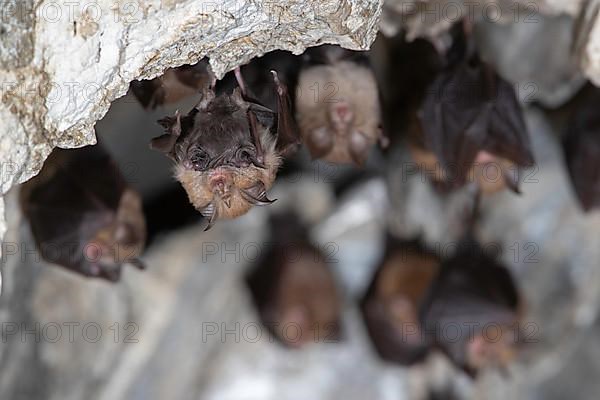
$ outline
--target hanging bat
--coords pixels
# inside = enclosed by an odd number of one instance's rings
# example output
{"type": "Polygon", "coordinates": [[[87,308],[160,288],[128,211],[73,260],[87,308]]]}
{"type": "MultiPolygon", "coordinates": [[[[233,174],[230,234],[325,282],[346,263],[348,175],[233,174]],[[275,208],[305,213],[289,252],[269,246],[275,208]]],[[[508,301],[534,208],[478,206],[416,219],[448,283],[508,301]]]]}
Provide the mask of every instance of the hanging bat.
{"type": "Polygon", "coordinates": [[[370,150],[377,142],[383,147],[387,147],[388,139],[383,135],[378,87],[367,57],[364,53],[347,50],[334,45],[323,45],[306,52],[306,64],[300,72],[295,98],[296,116],[301,136],[313,158],[318,158],[335,163],[352,163],[361,166],[365,163],[370,150]]]}
{"type": "Polygon", "coordinates": [[[163,152],[176,163],[175,176],[187,192],[190,201],[199,212],[209,220],[208,230],[218,218],[235,218],[244,214],[254,205],[272,204],[266,193],[273,183],[283,157],[295,152],[299,142],[288,98],[287,87],[279,81],[276,71],[272,71],[277,95],[277,112],[273,111],[259,103],[248,91],[239,69],[235,70],[239,86],[230,94],[224,93],[215,95],[214,84],[204,89],[201,101],[185,116],[166,117],[158,122],[167,130],[164,135],[152,140],[151,148],[163,152]]]}
{"type": "Polygon", "coordinates": [[[146,228],[139,195],[128,186],[116,164],[99,144],[76,149],[55,149],[46,161],[40,173],[21,186],[20,201],[22,210],[29,222],[38,249],[45,260],[88,277],[97,277],[116,282],[120,277],[122,264],[128,263],[140,268],[144,268],[138,258],[144,247],[146,228]]]}
{"type": "Polygon", "coordinates": [[[377,39],[385,52],[386,61],[384,78],[386,83],[381,89],[385,99],[383,103],[385,107],[384,113],[386,132],[394,133],[390,136],[391,146],[399,133],[411,132],[410,126],[414,123],[418,123],[417,115],[423,101],[427,89],[441,71],[444,61],[436,48],[429,40],[420,38],[412,41],[407,41],[403,34],[392,38],[381,37],[377,39]]]}
{"type": "Polygon", "coordinates": [[[421,109],[420,118],[425,149],[432,152],[443,171],[443,178],[450,187],[455,188],[462,186],[470,181],[476,182],[483,193],[493,193],[506,187],[518,193],[518,174],[519,168],[532,166],[534,162],[531,150],[531,146],[521,110],[511,84],[500,77],[492,67],[480,59],[471,36],[463,30],[460,23],[455,29],[455,41],[447,56],[448,64],[429,87],[421,109]]]}
{"type": "Polygon", "coordinates": [[[573,114],[563,144],[566,161],[571,181],[582,208],[587,212],[600,206],[600,162],[598,156],[600,152],[600,116],[597,109],[600,99],[600,90],[590,85],[586,90],[585,96],[573,114]]]}
{"type": "Polygon", "coordinates": [[[326,255],[309,242],[305,228],[298,223],[296,215],[274,216],[271,222],[272,232],[272,245],[248,276],[247,282],[263,323],[280,342],[295,349],[311,342],[333,342],[339,340],[340,331],[341,300],[337,290],[335,280],[326,255]]]}
{"type": "Polygon", "coordinates": [[[423,247],[418,241],[410,242],[401,242],[390,240],[386,254],[361,304],[362,311],[369,334],[378,353],[383,359],[404,365],[409,365],[423,359],[429,349],[419,322],[419,312],[421,304],[438,272],[440,262],[437,256],[423,247]]]}
{"type": "Polygon", "coordinates": [[[212,75],[209,69],[208,60],[204,59],[193,65],[185,65],[180,67],[167,69],[162,76],[151,80],[133,81],[130,86],[132,92],[145,109],[153,109],[159,106],[177,102],[185,98],[198,94],[202,89],[210,84],[212,75]]]}
{"type": "Polygon", "coordinates": [[[421,309],[421,323],[431,344],[442,349],[455,364],[473,376],[481,369],[491,367],[505,368],[516,356],[518,340],[518,326],[521,316],[521,306],[518,292],[510,273],[505,267],[486,254],[482,248],[473,243],[463,243],[456,255],[443,262],[440,268],[440,273],[433,283],[421,309]]]}

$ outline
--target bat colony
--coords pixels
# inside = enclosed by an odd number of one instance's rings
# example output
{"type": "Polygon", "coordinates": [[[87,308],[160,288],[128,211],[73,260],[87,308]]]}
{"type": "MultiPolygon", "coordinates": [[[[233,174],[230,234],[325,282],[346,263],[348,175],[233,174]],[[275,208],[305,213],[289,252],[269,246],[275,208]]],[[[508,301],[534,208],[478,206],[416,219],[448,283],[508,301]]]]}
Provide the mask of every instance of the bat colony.
{"type": "MultiPolygon", "coordinates": [[[[414,61],[403,58],[400,63],[422,63],[427,67],[411,76],[412,68],[398,66],[396,84],[400,98],[383,107],[377,80],[367,54],[328,45],[310,49],[301,57],[278,51],[247,64],[217,83],[205,59],[195,65],[170,69],[160,78],[132,83],[131,89],[144,108],[151,109],[199,94],[199,102],[189,111],[160,119],[164,134],[152,140],[150,146],[174,161],[174,178],[184,187],[190,203],[207,219],[207,230],[220,219],[232,219],[245,214],[253,207],[273,203],[268,194],[283,163],[304,145],[312,158],[334,163],[365,166],[370,153],[397,143],[384,126],[384,121],[401,117],[390,126],[400,126],[413,159],[423,169],[438,168],[431,181],[436,188],[447,192],[472,183],[485,196],[507,188],[519,194],[519,171],[534,164],[531,145],[520,106],[511,84],[480,58],[468,27],[460,22],[451,30],[452,46],[437,48],[423,40],[411,44],[401,43],[401,54],[410,54],[414,61]],[[485,173],[492,166],[501,178],[488,180],[485,173]]],[[[367,330],[379,355],[387,361],[408,365],[423,359],[432,348],[439,348],[458,366],[471,375],[488,366],[505,367],[514,358],[519,344],[513,328],[522,318],[522,301],[508,270],[495,259],[483,255],[476,243],[465,239],[467,249],[447,258],[440,257],[418,242],[389,239],[385,256],[360,304],[367,330]],[[438,334],[446,325],[459,322],[496,323],[500,340],[492,340],[479,328],[453,342],[438,334]]],[[[20,201],[39,251],[45,260],[86,276],[118,281],[123,263],[140,267],[146,232],[140,196],[128,186],[115,163],[99,144],[75,150],[54,150],[39,175],[22,186],[20,201]]],[[[270,227],[276,244],[248,275],[247,283],[262,320],[283,345],[294,348],[311,342],[341,339],[342,299],[325,256],[310,242],[307,227],[299,225],[297,215],[274,216],[270,227]],[[274,327],[293,323],[300,327],[301,334],[291,338],[274,327]],[[295,243],[301,251],[293,261],[287,257],[286,244],[295,243]]],[[[595,110],[600,94],[596,89],[574,114],[564,141],[565,157],[575,192],[585,212],[600,206],[600,169],[596,155],[600,152],[600,118],[595,110]]]]}

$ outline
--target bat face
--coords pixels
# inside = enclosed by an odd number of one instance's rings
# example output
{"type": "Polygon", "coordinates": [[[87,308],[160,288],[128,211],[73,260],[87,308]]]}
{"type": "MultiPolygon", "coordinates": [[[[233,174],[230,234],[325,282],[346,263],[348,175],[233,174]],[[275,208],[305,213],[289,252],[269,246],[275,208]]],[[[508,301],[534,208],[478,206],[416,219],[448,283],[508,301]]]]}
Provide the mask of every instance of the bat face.
{"type": "MultiPolygon", "coordinates": [[[[476,184],[480,192],[485,195],[490,195],[509,188],[518,194],[519,173],[520,169],[516,164],[507,158],[499,157],[487,151],[483,150],[476,153],[473,163],[467,166],[467,170],[464,176],[464,182],[476,184]]],[[[422,132],[418,124],[410,126],[411,134],[408,138],[407,146],[413,160],[418,167],[427,173],[428,178],[432,179],[435,187],[443,192],[455,188],[456,177],[444,169],[437,156],[431,151],[427,149],[423,143],[422,132]]]]}
{"type": "Polygon", "coordinates": [[[460,187],[469,181],[472,176],[484,193],[491,193],[506,187],[518,192],[516,176],[517,167],[528,167],[533,165],[533,158],[529,139],[521,110],[511,85],[500,77],[489,65],[480,60],[476,52],[474,50],[463,55],[461,60],[445,69],[429,87],[420,114],[424,147],[434,154],[444,172],[446,182],[453,187],[460,187]],[[500,170],[500,177],[492,179],[482,176],[482,169],[492,173],[491,168],[500,170]]]}
{"type": "Polygon", "coordinates": [[[405,365],[411,364],[421,359],[427,353],[427,344],[420,325],[419,316],[420,305],[424,299],[431,284],[438,272],[439,262],[438,258],[415,243],[403,243],[394,245],[393,249],[389,251],[378,271],[371,286],[362,302],[362,309],[369,333],[376,349],[383,359],[405,365]]]}
{"type": "MultiPolygon", "coordinates": [[[[387,143],[381,129],[381,114],[377,84],[372,71],[367,65],[335,55],[324,60],[329,64],[312,65],[307,67],[300,73],[296,95],[296,116],[301,135],[313,158],[319,158],[336,163],[353,163],[359,165],[364,164],[371,149],[378,142],[383,145],[387,143]]],[[[334,47],[336,52],[341,51],[345,55],[348,51],[334,47]]]]}
{"type": "Polygon", "coordinates": [[[484,368],[493,367],[506,367],[515,356],[518,337],[518,323],[520,319],[520,299],[512,278],[506,268],[484,254],[482,249],[469,246],[468,250],[462,251],[442,264],[440,274],[433,284],[421,313],[422,324],[426,329],[432,343],[441,348],[450,358],[456,364],[472,375],[484,368]]]}
{"type": "Polygon", "coordinates": [[[109,225],[97,231],[94,237],[88,242],[84,248],[87,270],[90,276],[99,276],[112,281],[118,280],[120,276],[120,268],[123,263],[130,263],[138,267],[143,268],[137,259],[141,255],[146,236],[145,222],[142,211],[142,204],[140,196],[131,189],[126,189],[121,198],[116,214],[109,225]]]}
{"type": "MultiPolygon", "coordinates": [[[[275,234],[273,247],[251,273],[248,278],[248,284],[263,321],[281,343],[289,347],[297,348],[309,343],[334,341],[339,338],[340,328],[341,301],[336,287],[335,280],[325,255],[307,241],[303,235],[275,234]]],[[[290,225],[296,223],[287,221],[290,225]]]]}
{"type": "Polygon", "coordinates": [[[21,187],[21,203],[23,211],[29,221],[38,249],[45,260],[62,266],[85,276],[117,281],[120,276],[122,263],[130,263],[140,268],[144,267],[137,258],[143,250],[146,234],[145,223],[139,195],[127,186],[116,165],[100,147],[96,145],[74,150],[56,149],[47,160],[40,174],[21,187]]]}
{"type": "Polygon", "coordinates": [[[201,89],[209,84],[211,79],[211,75],[207,61],[204,59],[194,65],[187,65],[175,68],[167,69],[162,76],[151,80],[135,81],[131,82],[131,88],[133,93],[140,102],[144,108],[153,109],[160,105],[174,103],[179,101],[187,97],[197,94],[201,89]]]}
{"type": "Polygon", "coordinates": [[[175,176],[185,189],[192,204],[206,217],[210,218],[209,227],[219,218],[234,218],[244,214],[254,205],[264,205],[273,202],[267,198],[266,192],[272,185],[281,162],[281,156],[297,142],[290,117],[287,89],[276,79],[278,98],[278,114],[248,98],[237,88],[231,95],[223,94],[216,96],[211,87],[205,90],[201,102],[186,116],[169,117],[159,121],[166,129],[166,134],[152,141],[151,147],[164,152],[176,162],[175,176]]]}
{"type": "Polygon", "coordinates": [[[584,103],[574,112],[571,122],[563,144],[567,166],[575,192],[584,211],[588,211],[600,207],[600,169],[598,159],[600,152],[600,117],[597,111],[597,105],[600,98],[600,92],[594,88],[587,96],[584,103]]]}

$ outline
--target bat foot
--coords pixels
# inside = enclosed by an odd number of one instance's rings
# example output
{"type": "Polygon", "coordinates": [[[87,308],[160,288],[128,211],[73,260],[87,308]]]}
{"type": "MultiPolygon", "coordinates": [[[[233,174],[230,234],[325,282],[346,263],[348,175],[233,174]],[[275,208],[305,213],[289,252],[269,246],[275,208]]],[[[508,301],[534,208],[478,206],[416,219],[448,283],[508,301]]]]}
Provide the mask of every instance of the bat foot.
{"type": "Polygon", "coordinates": [[[242,93],[245,96],[247,94],[245,82],[241,73],[241,71],[240,67],[236,67],[234,70],[234,74],[237,82],[240,88],[242,93]]]}
{"type": "Polygon", "coordinates": [[[271,70],[270,73],[272,74],[274,82],[276,86],[277,92],[279,96],[284,96],[286,92],[286,88],[285,87],[281,82],[278,76],[278,74],[275,70],[271,70]]]}

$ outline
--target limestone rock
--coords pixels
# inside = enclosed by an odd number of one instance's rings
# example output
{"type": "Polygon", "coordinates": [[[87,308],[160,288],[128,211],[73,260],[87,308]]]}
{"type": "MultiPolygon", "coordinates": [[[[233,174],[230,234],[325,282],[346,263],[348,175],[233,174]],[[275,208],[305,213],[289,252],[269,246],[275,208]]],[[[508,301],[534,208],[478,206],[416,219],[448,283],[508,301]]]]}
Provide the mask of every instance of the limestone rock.
{"type": "MultiPolygon", "coordinates": [[[[124,95],[132,79],[152,79],[168,68],[196,62],[204,56],[209,56],[213,70],[218,77],[254,57],[275,49],[284,49],[299,54],[307,47],[323,43],[337,43],[352,49],[367,49],[377,33],[382,1],[356,0],[338,0],[234,1],[222,2],[190,0],[99,0],[92,2],[80,2],[40,0],[0,0],[0,149],[1,168],[0,195],[36,174],[53,147],[76,147],[95,143],[94,126],[106,113],[112,101],[124,95]]],[[[4,217],[0,215],[0,233],[4,228],[4,217]]]]}

